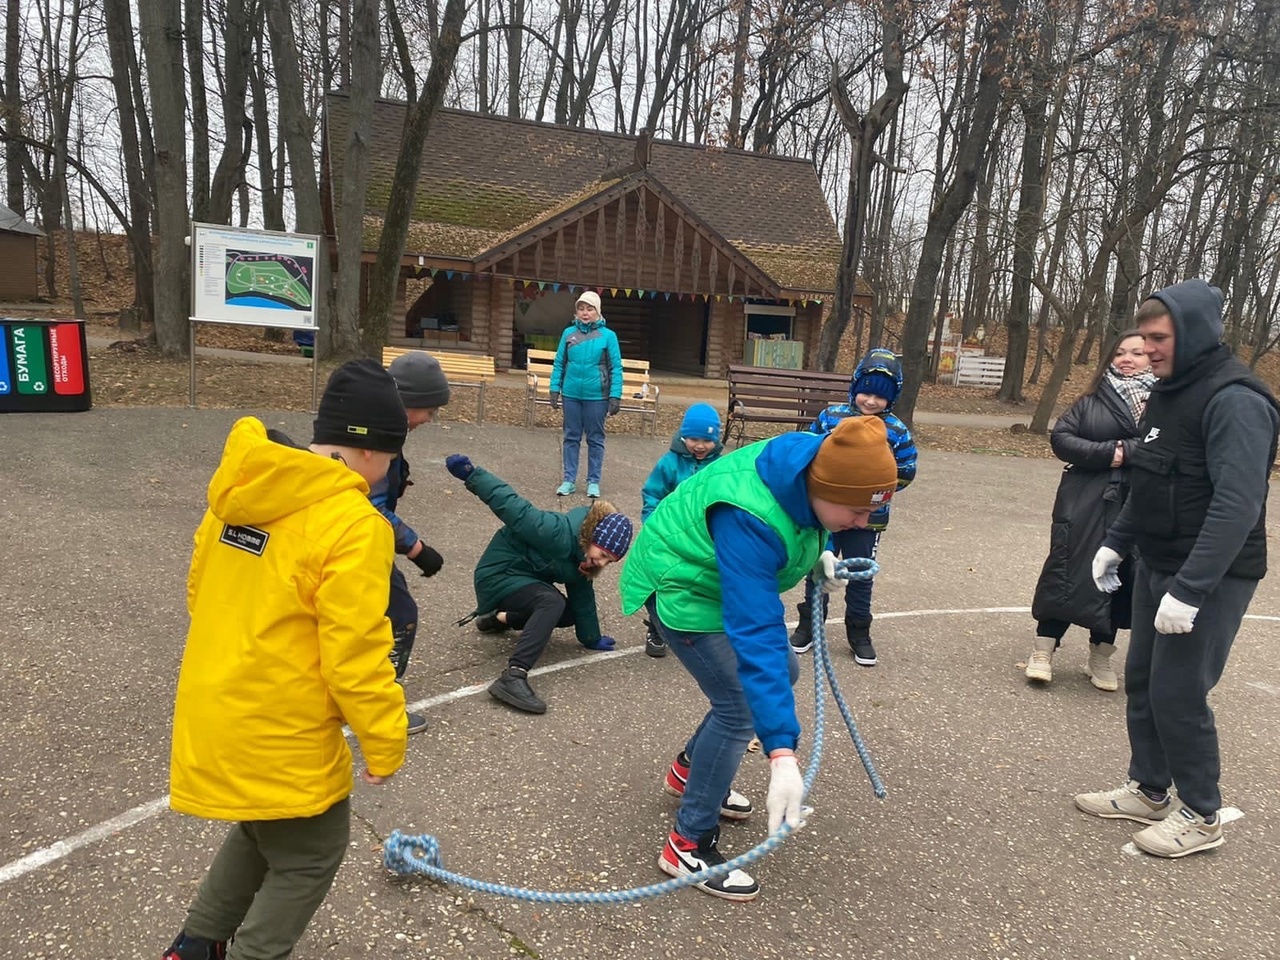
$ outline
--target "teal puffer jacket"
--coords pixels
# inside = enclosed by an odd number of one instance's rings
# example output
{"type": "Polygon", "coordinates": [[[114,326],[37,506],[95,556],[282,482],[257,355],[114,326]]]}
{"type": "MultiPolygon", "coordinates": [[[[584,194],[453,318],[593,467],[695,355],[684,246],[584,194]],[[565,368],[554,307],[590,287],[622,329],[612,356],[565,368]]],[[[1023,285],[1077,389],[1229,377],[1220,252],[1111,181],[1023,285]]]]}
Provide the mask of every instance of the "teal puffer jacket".
{"type": "Polygon", "coordinates": [[[571,400],[602,400],[610,398],[621,398],[623,385],[621,354],[616,334],[606,327],[605,320],[601,319],[591,323],[576,321],[565,329],[557,349],[549,386],[550,391],[571,400]]]}

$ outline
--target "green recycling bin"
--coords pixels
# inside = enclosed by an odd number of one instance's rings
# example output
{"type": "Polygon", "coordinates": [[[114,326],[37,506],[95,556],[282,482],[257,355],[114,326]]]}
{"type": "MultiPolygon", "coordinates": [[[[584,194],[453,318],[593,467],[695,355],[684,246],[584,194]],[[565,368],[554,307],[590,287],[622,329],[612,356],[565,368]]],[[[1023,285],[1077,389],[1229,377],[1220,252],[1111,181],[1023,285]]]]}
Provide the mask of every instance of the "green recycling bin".
{"type": "Polygon", "coordinates": [[[91,409],[91,400],[88,355],[84,322],[77,320],[59,320],[0,318],[0,412],[75,412],[91,409]]]}

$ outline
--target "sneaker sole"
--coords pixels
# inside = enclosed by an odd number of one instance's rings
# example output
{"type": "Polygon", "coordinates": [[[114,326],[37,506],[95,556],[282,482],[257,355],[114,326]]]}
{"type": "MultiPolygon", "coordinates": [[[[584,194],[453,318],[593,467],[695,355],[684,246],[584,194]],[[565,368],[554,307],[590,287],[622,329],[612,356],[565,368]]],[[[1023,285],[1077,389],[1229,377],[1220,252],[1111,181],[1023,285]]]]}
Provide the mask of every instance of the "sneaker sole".
{"type": "Polygon", "coordinates": [[[1136,834],[1133,840],[1135,847],[1147,854],[1164,859],[1176,859],[1196,853],[1213,849],[1221,846],[1225,840],[1225,834],[1220,834],[1217,838],[1188,849],[1172,852],[1156,851],[1145,846],[1138,840],[1136,834]]]}
{"type": "Polygon", "coordinates": [[[1078,810],[1088,815],[1104,819],[1121,819],[1148,825],[1153,825],[1162,821],[1165,817],[1150,818],[1118,811],[1102,812],[1087,808],[1077,801],[1072,800],[1078,810]]]}
{"type": "MultiPolygon", "coordinates": [[[[737,893],[710,888],[705,882],[692,885],[697,889],[707,894],[718,898],[735,902],[748,902],[754,900],[759,894],[759,889],[748,893],[737,893]]],[[[658,858],[658,868],[670,876],[677,878],[692,875],[682,867],[670,864],[661,853],[658,858]]]]}
{"type": "Polygon", "coordinates": [[[488,693],[494,698],[523,712],[540,715],[546,713],[547,709],[546,704],[536,705],[530,704],[524,701],[506,695],[501,691],[489,688],[488,693]]]}
{"type": "Polygon", "coordinates": [[[654,646],[646,645],[645,651],[646,655],[652,658],[663,658],[667,656],[667,646],[654,646]]]}
{"type": "Polygon", "coordinates": [[[794,653],[801,654],[809,652],[813,646],[813,642],[811,641],[803,645],[798,645],[793,642],[791,646],[794,653]]]}
{"type": "Polygon", "coordinates": [[[1101,681],[1094,675],[1086,669],[1085,673],[1089,678],[1092,685],[1099,690],[1106,692],[1113,692],[1117,691],[1119,686],[1118,679],[1114,681],[1101,681]]]}
{"type": "Polygon", "coordinates": [[[1040,683],[1047,684],[1052,681],[1052,674],[1048,674],[1026,670],[1025,675],[1028,680],[1040,683]]]}
{"type": "Polygon", "coordinates": [[[867,667],[875,667],[878,663],[878,657],[874,658],[865,658],[855,654],[854,659],[856,664],[867,667]]]}

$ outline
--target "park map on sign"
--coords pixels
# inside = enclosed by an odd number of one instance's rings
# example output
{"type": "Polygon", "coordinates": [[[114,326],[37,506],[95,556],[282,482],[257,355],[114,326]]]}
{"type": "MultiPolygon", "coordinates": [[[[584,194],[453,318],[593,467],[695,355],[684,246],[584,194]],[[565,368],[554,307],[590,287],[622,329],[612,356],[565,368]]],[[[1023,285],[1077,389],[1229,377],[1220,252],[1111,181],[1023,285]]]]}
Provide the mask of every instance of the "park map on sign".
{"type": "Polygon", "coordinates": [[[307,311],[312,308],[312,259],[289,255],[239,251],[228,249],[226,253],[225,288],[225,300],[228,305],[258,306],[307,311]]]}

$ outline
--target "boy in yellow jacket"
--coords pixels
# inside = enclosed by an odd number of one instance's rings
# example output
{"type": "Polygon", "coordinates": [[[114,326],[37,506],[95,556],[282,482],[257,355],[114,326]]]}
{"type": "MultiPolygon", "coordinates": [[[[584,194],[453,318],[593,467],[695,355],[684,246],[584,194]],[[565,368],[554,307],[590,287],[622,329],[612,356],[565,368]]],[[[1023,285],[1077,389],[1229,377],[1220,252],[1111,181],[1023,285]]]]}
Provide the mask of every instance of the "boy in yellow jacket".
{"type": "Polygon", "coordinates": [[[393,379],[373,361],[359,359],[335,370],[320,402],[310,449],[299,448],[252,417],[234,424],[208,491],[208,509],[196,533],[188,584],[189,632],[178,684],[172,737],[170,803],[177,812],[234,822],[164,960],[212,960],[288,956],[330,888],[348,845],[353,759],[342,728],[349,724],[364,754],[363,780],[380,785],[401,767],[406,749],[405,701],[391,662],[392,630],[385,613],[394,545],[391,527],[367,498],[371,484],[383,478],[407,434],[407,418],[393,379]]]}

